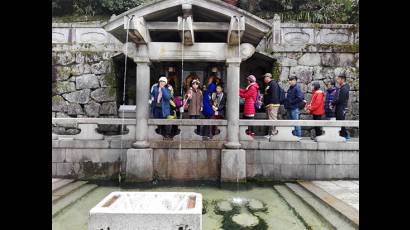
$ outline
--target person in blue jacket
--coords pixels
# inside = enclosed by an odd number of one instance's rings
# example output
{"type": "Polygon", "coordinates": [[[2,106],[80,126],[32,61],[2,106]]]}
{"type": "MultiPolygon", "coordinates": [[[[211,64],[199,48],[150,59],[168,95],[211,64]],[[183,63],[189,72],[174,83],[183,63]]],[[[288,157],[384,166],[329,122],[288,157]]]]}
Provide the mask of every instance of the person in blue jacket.
{"type": "MultiPolygon", "coordinates": [[[[287,95],[284,104],[285,109],[287,109],[288,117],[291,120],[299,120],[299,115],[300,113],[299,108],[300,104],[304,101],[304,95],[299,86],[297,83],[297,77],[295,76],[290,76],[288,79],[290,86],[287,92],[287,95]]],[[[301,136],[301,127],[299,126],[295,126],[294,133],[294,135],[300,138],[301,136]]]]}
{"type": "MultiPolygon", "coordinates": [[[[171,93],[167,86],[166,88],[167,82],[167,78],[161,74],[158,84],[153,87],[151,93],[152,102],[151,105],[151,110],[154,118],[161,119],[166,119],[170,114],[170,105],[171,93]]],[[[166,139],[171,138],[171,126],[167,126],[161,125],[158,128],[158,130],[159,134],[165,137],[166,139]]]]}
{"type": "MultiPolygon", "coordinates": [[[[212,93],[216,92],[216,88],[218,83],[220,83],[220,79],[215,75],[211,75],[208,79],[208,84],[205,91],[203,93],[203,110],[202,112],[206,119],[211,119],[214,114],[215,111],[213,110],[211,97],[212,93]]],[[[203,129],[203,136],[206,138],[212,138],[213,135],[211,131],[211,127],[209,126],[204,126],[203,129]]]]}
{"type": "Polygon", "coordinates": [[[327,91],[326,94],[324,107],[326,119],[329,120],[335,120],[335,106],[332,104],[336,97],[337,90],[335,86],[336,85],[334,80],[332,79],[331,79],[326,82],[327,91]]]}

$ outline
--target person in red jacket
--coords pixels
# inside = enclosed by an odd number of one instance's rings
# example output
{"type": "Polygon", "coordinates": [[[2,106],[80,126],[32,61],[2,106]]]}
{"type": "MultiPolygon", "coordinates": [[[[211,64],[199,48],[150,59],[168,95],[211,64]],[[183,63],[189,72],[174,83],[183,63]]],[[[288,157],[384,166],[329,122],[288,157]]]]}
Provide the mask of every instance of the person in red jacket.
{"type": "MultiPolygon", "coordinates": [[[[310,102],[306,105],[306,109],[305,110],[310,114],[312,114],[314,120],[321,120],[322,117],[325,112],[324,109],[324,102],[325,96],[324,92],[320,89],[320,84],[317,82],[313,82],[312,87],[312,97],[310,102]]],[[[316,126],[315,127],[315,132],[316,136],[318,136],[322,135],[322,131],[320,127],[316,126]]]]}
{"type": "MultiPolygon", "coordinates": [[[[247,78],[248,82],[248,86],[244,89],[240,89],[239,96],[245,99],[244,108],[244,119],[254,119],[255,115],[255,101],[256,103],[259,87],[257,83],[256,84],[256,79],[254,75],[249,75],[247,78]]],[[[246,129],[246,134],[251,136],[255,136],[254,128],[250,126],[249,126],[247,130],[246,129]]]]}

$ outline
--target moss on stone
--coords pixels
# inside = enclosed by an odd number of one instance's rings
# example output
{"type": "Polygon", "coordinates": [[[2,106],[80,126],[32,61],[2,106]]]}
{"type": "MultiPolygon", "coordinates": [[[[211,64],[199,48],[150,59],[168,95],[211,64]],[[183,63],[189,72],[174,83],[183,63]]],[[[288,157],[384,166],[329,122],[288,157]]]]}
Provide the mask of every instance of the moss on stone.
{"type": "Polygon", "coordinates": [[[54,104],[55,103],[59,103],[63,101],[64,101],[63,97],[56,95],[57,96],[53,96],[52,99],[52,103],[54,104]]]}
{"type": "Polygon", "coordinates": [[[314,47],[318,50],[317,51],[327,50],[331,50],[333,52],[339,52],[354,53],[358,53],[359,51],[359,45],[358,43],[355,43],[351,44],[307,44],[305,45],[304,50],[309,50],[309,48],[314,47]]]}
{"type": "Polygon", "coordinates": [[[272,69],[272,79],[277,80],[275,81],[279,81],[279,77],[280,77],[281,70],[279,62],[275,61],[277,62],[274,62],[272,69]]]}

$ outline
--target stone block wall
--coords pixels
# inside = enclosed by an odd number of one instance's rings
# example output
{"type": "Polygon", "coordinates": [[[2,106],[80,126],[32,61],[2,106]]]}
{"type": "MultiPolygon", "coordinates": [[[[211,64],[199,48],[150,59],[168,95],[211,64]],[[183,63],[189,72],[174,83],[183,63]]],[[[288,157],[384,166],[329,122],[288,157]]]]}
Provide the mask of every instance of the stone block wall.
{"type": "MultiPolygon", "coordinates": [[[[359,142],[340,143],[286,142],[241,141],[243,148],[246,152],[246,176],[248,181],[282,181],[300,179],[308,180],[339,179],[359,179],[359,142]]],[[[134,140],[124,141],[122,150],[120,140],[116,139],[107,139],[103,140],[52,140],[52,173],[53,177],[77,178],[89,180],[117,180],[120,172],[125,173],[127,152],[134,140]]],[[[219,181],[221,173],[221,158],[223,141],[212,141],[208,143],[200,141],[184,143],[179,152],[178,141],[166,143],[157,141],[157,144],[151,144],[153,151],[153,178],[158,180],[177,181],[192,181],[196,180],[219,181]]]]}
{"type": "Polygon", "coordinates": [[[52,117],[117,117],[117,105],[116,101],[117,97],[117,86],[112,57],[121,52],[122,45],[116,38],[109,34],[102,28],[100,24],[80,23],[53,23],[52,36],[52,93],[52,117]]]}
{"type": "Polygon", "coordinates": [[[53,52],[54,63],[52,67],[55,75],[52,86],[53,91],[52,102],[52,107],[53,117],[108,117],[117,115],[116,92],[116,79],[111,58],[112,52],[61,51],[60,51],[53,52]]]}

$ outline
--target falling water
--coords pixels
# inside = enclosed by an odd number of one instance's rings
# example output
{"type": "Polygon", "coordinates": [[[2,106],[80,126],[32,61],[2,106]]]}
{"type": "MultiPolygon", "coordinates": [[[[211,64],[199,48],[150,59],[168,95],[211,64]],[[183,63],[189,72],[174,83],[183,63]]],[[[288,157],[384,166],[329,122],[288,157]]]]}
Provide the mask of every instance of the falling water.
{"type": "MultiPolygon", "coordinates": [[[[182,18],[182,38],[181,55],[181,87],[180,85],[181,91],[181,97],[183,100],[183,89],[182,85],[183,81],[184,61],[184,44],[185,36],[184,32],[185,26],[185,18],[182,18]]],[[[180,131],[179,136],[179,154],[181,154],[182,140],[182,131],[180,131]]],[[[183,105],[180,109],[180,120],[182,120],[183,111],[183,105]]]]}
{"type": "MultiPolygon", "coordinates": [[[[133,14],[130,18],[127,14],[128,19],[126,33],[126,44],[124,62],[124,74],[123,87],[122,104],[124,107],[125,103],[126,86],[127,66],[128,48],[128,44],[129,28],[130,22],[133,18],[134,16],[133,14]]],[[[122,112],[121,131],[120,145],[121,153],[123,149],[123,139],[124,119],[125,119],[124,114],[125,110],[123,108],[122,112]]],[[[121,183],[121,179],[122,165],[120,165],[119,170],[118,179],[120,185],[121,183]]],[[[122,162],[122,156],[120,153],[120,162],[122,162]]]]}

